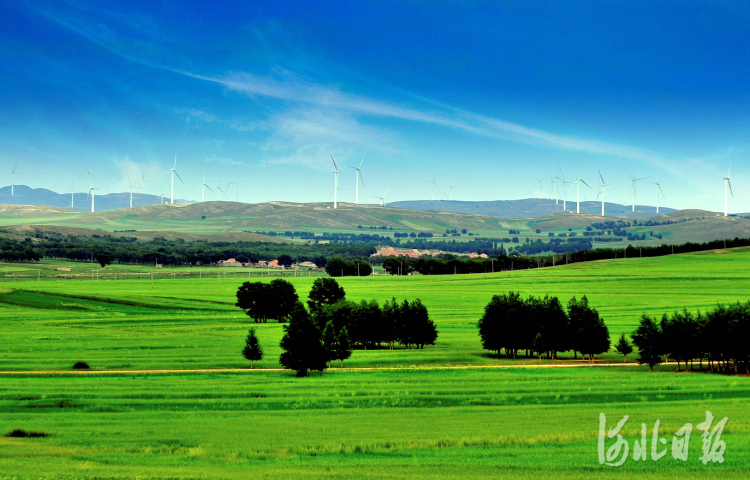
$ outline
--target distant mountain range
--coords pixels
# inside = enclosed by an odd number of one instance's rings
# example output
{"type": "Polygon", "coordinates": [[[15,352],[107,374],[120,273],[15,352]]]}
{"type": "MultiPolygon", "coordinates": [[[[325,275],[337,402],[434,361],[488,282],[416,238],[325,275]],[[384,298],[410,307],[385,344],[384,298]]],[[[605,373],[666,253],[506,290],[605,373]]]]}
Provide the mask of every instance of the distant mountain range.
{"type": "MultiPolygon", "coordinates": [[[[57,193],[47,189],[39,188],[31,188],[25,185],[15,185],[11,196],[11,186],[0,187],[0,204],[33,205],[43,205],[66,208],[76,211],[91,211],[90,196],[85,192],[74,192],[71,197],[71,193],[57,193]],[[73,202],[73,208],[71,208],[71,199],[73,202]]],[[[130,193],[119,193],[103,194],[99,191],[95,196],[95,211],[106,211],[130,207],[130,193]]],[[[161,196],[133,192],[133,207],[161,204],[161,196]]],[[[168,202],[169,198],[165,197],[164,201],[168,202]]],[[[187,200],[178,200],[174,201],[185,202],[187,200]]]]}
{"type": "MultiPolygon", "coordinates": [[[[554,200],[533,198],[518,200],[473,201],[453,201],[413,200],[387,203],[389,207],[428,211],[438,211],[484,215],[508,219],[521,218],[537,218],[563,212],[563,200],[556,205],[554,200]]],[[[57,193],[47,189],[16,185],[12,197],[10,186],[0,188],[0,204],[31,205],[44,205],[71,209],[71,193],[57,193]]],[[[605,213],[607,217],[628,218],[647,218],[656,215],[654,206],[637,205],[634,213],[631,206],[614,203],[605,203],[605,213]]],[[[130,192],[120,193],[96,194],[95,199],[96,211],[107,211],[130,207],[130,192]]],[[[161,204],[163,199],[159,196],[133,192],[133,207],[161,204]]],[[[73,193],[73,211],[90,211],[90,196],[84,192],[73,193]]],[[[601,214],[601,203],[592,201],[581,202],[581,213],[596,215],[601,214]]],[[[565,211],[575,212],[575,202],[567,202],[565,211]]],[[[672,208],[660,207],[660,213],[675,212],[672,208]]],[[[191,201],[175,199],[176,202],[187,203],[191,201]]],[[[165,203],[170,200],[164,197],[165,203]]]]}
{"type": "MultiPolygon", "coordinates": [[[[576,209],[575,202],[568,201],[564,211],[562,199],[556,205],[555,200],[532,198],[533,199],[482,201],[456,201],[420,200],[391,202],[386,206],[417,210],[440,211],[485,215],[504,218],[534,218],[546,216],[566,211],[575,213],[576,209]]],[[[605,202],[605,213],[606,217],[627,218],[648,218],[657,215],[655,206],[636,205],[634,213],[631,206],[605,202]]],[[[601,202],[586,201],[580,203],[581,214],[601,215],[601,202]]],[[[674,208],[660,207],[660,214],[670,213],[676,211],[674,208]]]]}

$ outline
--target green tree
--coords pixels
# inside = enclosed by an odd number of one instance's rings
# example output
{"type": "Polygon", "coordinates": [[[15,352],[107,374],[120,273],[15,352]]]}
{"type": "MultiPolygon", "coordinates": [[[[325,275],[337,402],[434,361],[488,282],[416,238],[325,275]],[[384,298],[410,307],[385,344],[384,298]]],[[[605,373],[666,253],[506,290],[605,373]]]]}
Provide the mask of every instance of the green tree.
{"type": "Polygon", "coordinates": [[[351,357],[352,351],[352,346],[350,338],[346,327],[343,327],[339,333],[337,337],[337,341],[336,343],[337,347],[335,353],[335,359],[340,360],[340,366],[343,367],[343,361],[351,357]]]}
{"type": "Polygon", "coordinates": [[[551,350],[551,339],[546,335],[542,332],[537,333],[532,343],[533,350],[537,352],[540,366],[541,364],[542,356],[544,352],[551,350]]]}
{"type": "Polygon", "coordinates": [[[255,323],[265,323],[270,314],[270,306],[268,300],[268,289],[267,284],[260,282],[244,282],[238,289],[236,295],[237,299],[236,306],[244,310],[247,315],[254,319],[255,323]]]}
{"type": "Polygon", "coordinates": [[[624,362],[627,362],[627,357],[633,350],[633,346],[627,338],[623,332],[620,337],[616,345],[615,346],[615,350],[620,354],[624,355],[624,362]]]}
{"type": "Polygon", "coordinates": [[[111,260],[109,255],[105,254],[98,254],[97,256],[97,260],[101,267],[103,268],[107,265],[111,264],[111,260]]]}
{"type": "Polygon", "coordinates": [[[255,333],[255,329],[251,328],[247,336],[246,340],[246,344],[243,349],[242,353],[245,358],[251,362],[251,368],[252,370],[254,361],[258,361],[262,359],[263,355],[263,350],[259,343],[258,339],[255,333]]]}
{"type": "Polygon", "coordinates": [[[639,364],[647,364],[652,372],[654,366],[661,363],[661,338],[662,334],[659,325],[650,317],[644,313],[641,317],[639,325],[631,335],[633,343],[639,350],[639,356],[637,360],[639,364]]]}
{"type": "Polygon", "coordinates": [[[497,352],[498,357],[501,349],[505,348],[506,355],[516,357],[518,348],[523,348],[522,339],[523,318],[526,307],[518,292],[510,292],[507,294],[495,295],[485,307],[485,312],[478,322],[479,334],[484,349],[497,352]]]}
{"type": "Polygon", "coordinates": [[[277,260],[279,265],[281,265],[285,267],[289,267],[293,264],[293,260],[292,257],[286,254],[279,255],[277,260]]]}
{"type": "Polygon", "coordinates": [[[348,265],[346,261],[339,257],[332,257],[325,265],[325,270],[328,275],[332,277],[337,277],[344,276],[347,269],[348,265]]]}
{"type": "Polygon", "coordinates": [[[328,368],[331,368],[331,361],[337,358],[338,346],[338,338],[333,320],[329,320],[326,324],[323,330],[322,339],[323,344],[326,354],[326,361],[328,365],[328,368]]]}
{"type": "Polygon", "coordinates": [[[269,289],[268,294],[271,305],[269,318],[275,319],[282,323],[292,312],[295,308],[297,303],[299,302],[299,298],[293,285],[288,281],[281,279],[274,279],[269,284],[269,289]]]}
{"type": "Polygon", "coordinates": [[[306,376],[309,370],[323,371],[326,367],[326,351],[321,340],[321,332],[312,321],[309,314],[304,307],[301,302],[297,302],[289,317],[289,323],[283,327],[285,333],[280,343],[282,351],[279,362],[285,367],[296,371],[298,376],[306,376]]]}
{"type": "Polygon", "coordinates": [[[345,292],[335,279],[327,278],[318,278],[314,281],[308,297],[307,305],[310,311],[313,316],[317,314],[322,306],[334,304],[340,300],[345,299],[345,292]]]}

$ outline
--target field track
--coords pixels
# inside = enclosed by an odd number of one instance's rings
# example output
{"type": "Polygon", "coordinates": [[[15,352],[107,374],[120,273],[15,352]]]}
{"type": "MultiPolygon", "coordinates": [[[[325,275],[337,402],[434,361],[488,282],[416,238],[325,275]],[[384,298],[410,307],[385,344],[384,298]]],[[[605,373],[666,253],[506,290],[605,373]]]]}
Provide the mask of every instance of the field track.
{"type": "MultiPolygon", "coordinates": [[[[119,374],[164,374],[187,373],[203,373],[272,372],[276,371],[283,372],[291,372],[291,370],[280,368],[258,368],[254,369],[238,368],[218,368],[216,369],[151,369],[129,370],[63,370],[7,371],[0,371],[0,375],[6,376],[11,375],[96,375],[119,374]]],[[[634,362],[624,363],[594,363],[581,362],[572,364],[518,364],[496,365],[475,365],[398,367],[367,367],[335,368],[331,370],[352,372],[361,371],[388,371],[419,370],[448,370],[463,369],[534,368],[573,368],[596,367],[636,367],[640,365],[634,362]]],[[[676,362],[660,363],[660,365],[676,365],[676,362]]]]}

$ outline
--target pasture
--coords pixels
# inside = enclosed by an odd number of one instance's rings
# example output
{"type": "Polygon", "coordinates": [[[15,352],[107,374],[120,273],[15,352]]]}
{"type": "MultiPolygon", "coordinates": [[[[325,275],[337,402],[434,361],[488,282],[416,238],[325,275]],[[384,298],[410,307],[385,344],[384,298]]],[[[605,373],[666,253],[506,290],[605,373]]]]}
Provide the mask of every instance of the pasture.
{"type": "MultiPolygon", "coordinates": [[[[537,359],[499,360],[481,350],[475,324],[491,295],[514,290],[524,295],[556,295],[563,301],[585,294],[602,315],[613,337],[633,329],[642,311],[655,315],[681,308],[705,309],[719,302],[747,301],[750,290],[750,249],[741,249],[645,259],[612,260],[533,270],[480,275],[340,278],[349,299],[422,298],[440,332],[436,345],[422,350],[356,350],[344,367],[376,367],[372,370],[333,369],[301,379],[286,371],[250,371],[240,352],[251,320],[234,306],[236,288],[247,278],[228,275],[163,275],[151,280],[148,269],[124,268],[131,274],[97,280],[88,275],[59,278],[21,274],[41,267],[0,264],[0,330],[3,340],[0,369],[0,435],[17,429],[49,435],[37,438],[0,437],[0,479],[51,478],[536,478],[553,474],[557,478],[746,478],[750,458],[747,405],[750,389],[749,378],[699,372],[673,373],[674,366],[659,367],[651,374],[646,367],[523,368],[537,363],[537,359]],[[687,463],[668,455],[658,461],[634,462],[631,453],[643,422],[650,432],[657,418],[669,451],[673,434],[686,422],[694,426],[687,463]],[[615,468],[600,465],[596,456],[599,413],[607,414],[609,429],[626,414],[631,418],[622,431],[631,448],[629,461],[615,468]],[[701,464],[701,437],[695,426],[705,419],[705,411],[730,419],[721,437],[727,444],[724,464],[701,464]],[[134,370],[193,369],[240,368],[244,371],[140,373],[134,370]],[[85,361],[101,373],[77,374],[70,369],[75,361],[85,361]],[[16,269],[16,281],[7,276],[8,269],[16,269]]],[[[280,324],[255,325],[266,355],[255,368],[278,368],[280,324]]],[[[288,277],[304,301],[314,277],[288,277]]],[[[598,361],[621,362],[621,357],[610,351],[598,361]]],[[[67,264],[47,264],[51,274],[67,264]]],[[[557,363],[577,364],[567,354],[557,363]]]]}

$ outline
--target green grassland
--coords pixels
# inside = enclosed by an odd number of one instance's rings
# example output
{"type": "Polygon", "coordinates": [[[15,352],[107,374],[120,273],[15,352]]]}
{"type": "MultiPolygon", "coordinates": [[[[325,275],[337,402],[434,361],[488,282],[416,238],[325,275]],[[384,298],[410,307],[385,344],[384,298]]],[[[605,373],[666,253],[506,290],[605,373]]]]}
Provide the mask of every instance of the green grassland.
{"type": "MultiPolygon", "coordinates": [[[[655,315],[681,308],[706,309],[719,302],[747,301],[750,295],[750,248],[643,259],[611,260],[550,268],[481,275],[339,278],[350,299],[422,298],[440,332],[436,345],[420,350],[356,350],[344,367],[378,367],[374,370],[333,369],[301,379],[284,370],[249,371],[240,353],[251,320],[234,306],[234,293],[244,278],[212,269],[200,280],[183,268],[151,280],[148,268],[118,265],[120,276],[91,281],[90,265],[50,263],[37,267],[0,264],[0,372],[0,435],[17,428],[50,434],[42,438],[0,438],[0,479],[53,478],[538,478],[747,478],[750,455],[749,377],[700,372],[674,373],[674,366],[664,366],[649,374],[647,367],[533,368],[537,359],[496,359],[481,349],[475,325],[491,295],[515,290],[524,295],[586,296],[608,324],[612,337],[633,330],[642,311],[655,315]],[[670,454],[658,461],[634,462],[631,452],[643,422],[650,432],[657,418],[669,450],[673,433],[685,423],[696,425],[705,419],[705,410],[730,419],[721,437],[727,444],[724,464],[700,464],[701,433],[693,429],[688,462],[675,461],[670,454]],[[600,465],[596,456],[599,413],[607,414],[609,428],[627,414],[630,418],[623,432],[630,445],[630,460],[617,469],[600,465]],[[138,373],[138,369],[192,369],[241,368],[245,371],[138,373]],[[76,360],[106,372],[81,375],[70,370],[76,360]],[[59,267],[81,268],[79,277],[53,278],[59,267]],[[34,270],[48,269],[38,282],[34,270]]],[[[266,356],[255,368],[278,368],[280,324],[256,325],[266,356]]],[[[304,300],[314,278],[286,276],[304,300]]],[[[622,361],[611,352],[598,358],[601,362],[622,361]]],[[[581,365],[567,354],[558,363],[581,365]]]]}
{"type": "MultiPolygon", "coordinates": [[[[98,369],[201,368],[235,368],[247,365],[238,353],[251,322],[234,304],[237,287],[248,278],[245,270],[203,269],[199,280],[196,267],[162,271],[152,282],[149,270],[132,266],[122,267],[129,275],[109,273],[97,280],[90,265],[70,263],[82,272],[65,280],[37,280],[37,271],[12,264],[0,266],[2,331],[7,347],[0,360],[0,370],[51,368],[63,370],[79,359],[98,369]],[[16,281],[3,269],[15,270],[16,281]]],[[[657,316],[678,309],[706,309],[716,304],[748,300],[750,287],[750,249],[731,250],[653,258],[620,259],[522,271],[452,276],[365,277],[339,279],[349,299],[356,300],[422,299],[440,332],[437,344],[422,351],[390,350],[356,351],[346,365],[358,367],[461,364],[466,365],[496,364],[498,360],[481,350],[475,325],[492,295],[514,290],[524,295],[556,295],[565,303],[572,296],[587,295],[592,306],[600,311],[613,337],[633,331],[642,312],[657,316]]],[[[258,366],[278,368],[278,344],[283,332],[280,324],[258,325],[258,336],[268,355],[258,366]]],[[[284,278],[293,283],[304,302],[315,277],[302,277],[286,271],[284,278]]],[[[600,357],[608,361],[620,360],[613,352],[600,357]]],[[[261,269],[252,280],[267,279],[261,269]]]]}
{"type": "Polygon", "coordinates": [[[697,373],[647,372],[634,368],[608,369],[581,368],[577,369],[446,369],[408,369],[399,371],[329,372],[300,380],[286,373],[147,375],[0,378],[0,431],[18,428],[50,434],[45,438],[0,438],[0,478],[391,478],[594,478],[746,478],[750,458],[747,404],[750,393],[746,379],[697,373]],[[721,436],[727,445],[724,464],[701,464],[700,433],[693,431],[688,462],[675,461],[669,454],[657,462],[628,462],[617,468],[598,465],[597,438],[599,413],[606,414],[611,427],[625,415],[631,417],[623,432],[632,447],[644,422],[650,431],[658,418],[662,437],[671,443],[671,435],[686,422],[696,425],[705,419],[705,411],[730,419],[721,436]]]}

